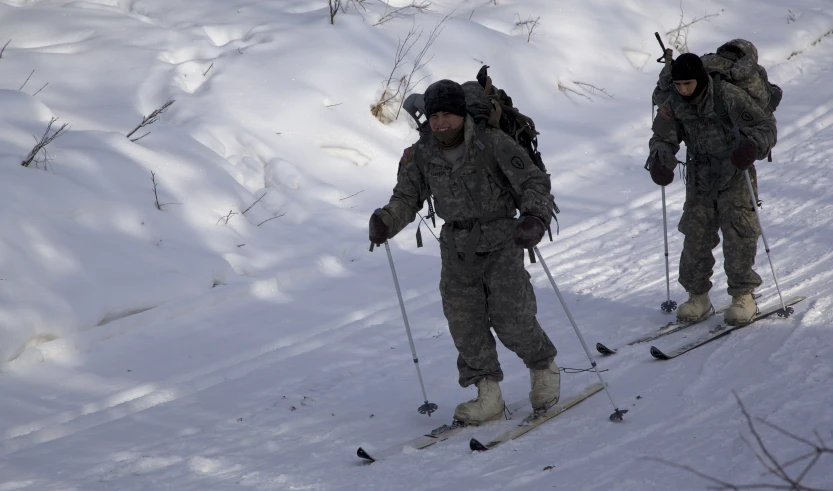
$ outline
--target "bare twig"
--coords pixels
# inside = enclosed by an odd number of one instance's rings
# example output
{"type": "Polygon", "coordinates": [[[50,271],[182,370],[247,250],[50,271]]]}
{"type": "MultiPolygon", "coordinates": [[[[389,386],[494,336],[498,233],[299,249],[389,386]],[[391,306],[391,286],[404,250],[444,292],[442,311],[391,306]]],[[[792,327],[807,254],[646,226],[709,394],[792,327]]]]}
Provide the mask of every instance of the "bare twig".
{"type": "Polygon", "coordinates": [[[153,186],[153,190],[155,199],[155,205],[157,209],[161,211],[162,210],[161,205],[159,201],[158,192],[157,187],[158,189],[158,184],[155,178],[155,174],[152,170],[151,173],[153,186]]]}
{"type": "Polygon", "coordinates": [[[566,86],[560,82],[559,82],[557,86],[558,90],[565,94],[569,99],[569,92],[584,98],[592,102],[594,100],[587,95],[576,91],[576,90],[566,86]]]}
{"type": "Polygon", "coordinates": [[[344,103],[337,103],[333,104],[324,106],[328,108],[335,107],[342,105],[344,103]]]}
{"type": "Polygon", "coordinates": [[[683,0],[680,0],[680,18],[678,27],[667,32],[666,35],[668,42],[680,53],[688,53],[689,49],[687,43],[690,27],[698,22],[709,18],[718,16],[722,10],[712,14],[705,14],[701,17],[696,17],[686,24],[684,20],[683,0]]]}
{"type": "Polygon", "coordinates": [[[231,209],[230,211],[227,215],[223,216],[218,220],[217,224],[218,224],[222,221],[225,220],[224,224],[227,225],[231,217],[238,214],[238,213],[232,211],[231,209]]]}
{"type": "Polygon", "coordinates": [[[46,146],[59,136],[66,132],[68,124],[64,123],[60,128],[50,135],[50,133],[52,126],[58,119],[58,118],[53,117],[48,124],[46,129],[40,139],[35,138],[36,144],[26,157],[21,163],[22,166],[29,167],[39,152],[45,149],[46,146]]]}
{"type": "Polygon", "coordinates": [[[48,81],[47,83],[35,92],[32,96],[36,96],[39,93],[45,88],[49,85],[48,81]]]}
{"type": "Polygon", "coordinates": [[[451,14],[449,14],[437,23],[427,37],[421,50],[415,55],[411,69],[408,73],[399,74],[400,70],[404,67],[406,58],[414,47],[423,37],[423,28],[412,27],[404,38],[399,40],[394,58],[394,63],[387,80],[383,82],[383,88],[381,96],[371,108],[371,113],[379,120],[384,123],[388,123],[398,118],[405,99],[423,79],[416,80],[416,74],[430,62],[431,58],[426,58],[431,47],[444,29],[444,24],[451,14]],[[395,115],[389,107],[397,105],[395,115]]]}
{"type": "Polygon", "coordinates": [[[385,117],[384,112],[388,104],[401,94],[404,81],[400,78],[395,89],[391,87],[397,72],[402,66],[407,55],[421,36],[421,32],[415,28],[411,28],[404,39],[399,39],[394,58],[394,63],[388,78],[383,84],[383,89],[382,94],[377,102],[371,109],[371,113],[379,120],[385,122],[385,117]]]}
{"type": "Polygon", "coordinates": [[[32,71],[24,82],[18,90],[22,90],[23,88],[28,82],[33,74],[34,74],[35,70],[32,70],[32,71]]]}
{"type": "Polygon", "coordinates": [[[349,196],[342,198],[339,199],[341,200],[345,200],[355,196],[365,191],[363,190],[360,191],[355,193],[349,196]]]}
{"type": "Polygon", "coordinates": [[[410,73],[403,78],[403,90],[399,102],[399,106],[397,110],[396,117],[398,118],[405,100],[413,90],[424,78],[419,80],[414,80],[415,74],[427,65],[431,61],[432,57],[425,59],[428,52],[432,46],[444,29],[444,25],[451,13],[436,23],[434,27],[428,36],[422,49],[415,58],[410,73]]]}
{"type": "Polygon", "coordinates": [[[600,93],[609,98],[612,99],[615,97],[609,93],[603,88],[596,87],[595,85],[583,82],[578,81],[574,81],[573,83],[588,92],[592,95],[599,95],[596,93],[600,93]]]}
{"type": "Polygon", "coordinates": [[[516,27],[519,27],[527,32],[527,42],[529,43],[533,32],[535,28],[539,23],[540,17],[534,18],[530,17],[526,20],[521,20],[520,16],[516,13],[518,17],[518,22],[514,23],[516,27]]]}
{"type": "Polygon", "coordinates": [[[328,0],[330,20],[331,25],[334,25],[334,19],[339,10],[341,6],[341,0],[328,0]]]}
{"type": "Polygon", "coordinates": [[[427,1],[414,1],[410,4],[402,7],[392,8],[389,4],[385,3],[386,7],[386,13],[372,26],[378,26],[398,17],[404,16],[412,13],[421,13],[430,12],[431,3],[427,1]]]}
{"type": "Polygon", "coordinates": [[[2,56],[6,48],[10,43],[12,41],[11,39],[5,43],[5,44],[1,50],[0,48],[0,58],[2,58],[2,56]]]}
{"type": "Polygon", "coordinates": [[[266,220],[265,220],[257,225],[258,226],[259,226],[269,221],[282,217],[286,215],[286,212],[279,215],[277,215],[266,220]]]}
{"type": "Polygon", "coordinates": [[[131,142],[136,142],[147,136],[151,133],[149,130],[148,132],[144,134],[139,137],[132,139],[131,138],[131,142]]]}
{"type": "Polygon", "coordinates": [[[214,64],[213,61],[205,72],[203,72],[203,76],[205,77],[209,71],[213,68],[214,64]]]}
{"type": "Polygon", "coordinates": [[[158,183],[155,177],[155,172],[151,171],[155,201],[155,205],[158,210],[163,211],[163,207],[168,205],[175,204],[182,204],[177,202],[165,203],[160,203],[158,193],[158,183]]]}
{"type": "Polygon", "coordinates": [[[756,489],[802,491],[825,491],[818,488],[810,487],[802,483],[808,474],[825,455],[833,455],[833,448],[827,446],[821,438],[814,432],[819,441],[818,443],[798,436],[778,426],[759,418],[753,418],[748,411],[739,396],[733,392],[742,413],[755,443],[744,437],[741,438],[747,446],[751,449],[759,463],[778,481],[771,483],[735,484],[727,482],[704,473],[690,466],[680,464],[657,458],[650,459],[681,470],[691,473],[711,482],[717,486],[708,489],[735,491],[756,489]],[[784,463],[779,462],[769,449],[755,425],[755,420],[780,434],[810,448],[810,451],[784,463]],[[800,462],[809,460],[802,470],[794,478],[786,469],[800,462]]]}
{"type": "Polygon", "coordinates": [[[159,118],[175,101],[175,100],[168,101],[159,108],[155,110],[149,115],[143,118],[142,122],[125,136],[129,138],[139,129],[157,122],[159,118]]]}
{"type": "Polygon", "coordinates": [[[267,193],[264,192],[263,195],[262,195],[247,208],[240,214],[246,215],[244,214],[247,212],[265,197],[267,193]]]}

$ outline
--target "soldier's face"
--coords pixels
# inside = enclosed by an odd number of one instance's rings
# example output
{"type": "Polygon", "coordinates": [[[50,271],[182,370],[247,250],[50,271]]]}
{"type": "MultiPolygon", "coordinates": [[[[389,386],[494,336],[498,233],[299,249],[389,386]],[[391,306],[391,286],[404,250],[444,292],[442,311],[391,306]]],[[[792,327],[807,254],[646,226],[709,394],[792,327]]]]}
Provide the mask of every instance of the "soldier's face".
{"type": "Polygon", "coordinates": [[[691,96],[694,92],[697,86],[697,82],[694,78],[689,80],[675,80],[674,85],[678,93],[682,96],[686,97],[691,96]]]}
{"type": "Polygon", "coordinates": [[[456,129],[463,125],[464,119],[462,116],[445,112],[436,112],[429,117],[429,126],[433,132],[439,132],[456,129]]]}

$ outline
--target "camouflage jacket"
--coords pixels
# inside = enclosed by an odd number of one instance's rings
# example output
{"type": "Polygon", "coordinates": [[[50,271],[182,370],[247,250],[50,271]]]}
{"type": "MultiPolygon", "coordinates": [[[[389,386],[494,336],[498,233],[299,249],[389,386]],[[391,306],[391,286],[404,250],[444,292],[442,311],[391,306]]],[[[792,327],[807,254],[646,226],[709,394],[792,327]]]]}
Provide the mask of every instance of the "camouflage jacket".
{"type": "Polygon", "coordinates": [[[445,158],[435,138],[429,134],[407,149],[400,161],[396,185],[389,203],[383,207],[381,218],[390,228],[391,237],[412,222],[428,197],[433,194],[437,216],[445,220],[440,237],[444,244],[452,243],[458,252],[464,252],[474,220],[480,220],[481,235],[476,247],[477,252],[492,251],[506,246],[511,241],[517,208],[523,213],[535,215],[548,223],[552,208],[551,185],[549,175],[541,171],[530,159],[525,151],[510,137],[498,129],[477,126],[469,115],[465,123],[465,156],[461,165],[455,166],[445,158]],[[508,186],[521,199],[518,207],[508,186]]]}
{"type": "Polygon", "coordinates": [[[654,135],[650,140],[649,163],[659,151],[666,151],[666,157],[660,160],[667,166],[676,159],[672,158],[679,150],[681,142],[685,142],[687,150],[686,182],[688,190],[713,195],[728,188],[744,175],[730,163],[731,153],[739,142],[738,138],[749,138],[757,148],[757,160],[765,158],[776,143],[777,135],[775,118],[763,109],[743,90],[727,82],[716,81],[710,78],[708,87],[698,102],[692,104],[685,101],[674,90],[660,105],[652,127],[654,135]],[[717,96],[723,101],[725,115],[719,114],[719,102],[715,104],[717,96]]]}

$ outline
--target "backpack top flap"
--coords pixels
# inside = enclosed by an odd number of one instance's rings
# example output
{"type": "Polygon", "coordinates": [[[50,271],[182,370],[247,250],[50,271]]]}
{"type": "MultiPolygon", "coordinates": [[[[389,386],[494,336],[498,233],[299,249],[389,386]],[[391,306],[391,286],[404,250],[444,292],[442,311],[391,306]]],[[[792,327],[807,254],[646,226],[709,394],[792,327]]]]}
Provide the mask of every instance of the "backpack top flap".
{"type": "Polygon", "coordinates": [[[764,110],[771,111],[775,109],[770,107],[771,91],[766,70],[758,64],[758,51],[751,42],[741,39],[735,39],[724,44],[717,49],[717,53],[706,54],[701,57],[707,71],[711,74],[719,73],[721,79],[725,80],[742,89],[764,110]]]}

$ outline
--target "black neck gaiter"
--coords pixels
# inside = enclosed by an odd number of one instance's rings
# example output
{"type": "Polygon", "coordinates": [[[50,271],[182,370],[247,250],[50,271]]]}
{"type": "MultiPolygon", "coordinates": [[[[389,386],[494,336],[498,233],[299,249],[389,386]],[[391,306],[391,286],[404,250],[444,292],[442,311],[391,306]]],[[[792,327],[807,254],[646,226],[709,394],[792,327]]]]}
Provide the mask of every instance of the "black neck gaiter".
{"type": "Polygon", "coordinates": [[[454,148],[463,142],[464,136],[465,123],[456,129],[451,129],[439,132],[432,132],[438,143],[441,148],[446,149],[454,148]]]}

